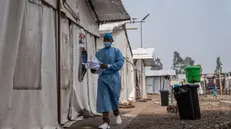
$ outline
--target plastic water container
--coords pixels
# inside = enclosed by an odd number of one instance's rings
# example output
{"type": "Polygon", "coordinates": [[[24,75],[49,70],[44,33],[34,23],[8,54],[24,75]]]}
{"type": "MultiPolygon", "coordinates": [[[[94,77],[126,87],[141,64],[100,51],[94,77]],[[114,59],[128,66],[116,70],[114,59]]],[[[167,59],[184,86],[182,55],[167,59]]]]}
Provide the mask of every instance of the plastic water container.
{"type": "Polygon", "coordinates": [[[199,66],[189,66],[184,69],[186,74],[186,78],[188,83],[199,83],[201,80],[201,67],[199,66]]]}

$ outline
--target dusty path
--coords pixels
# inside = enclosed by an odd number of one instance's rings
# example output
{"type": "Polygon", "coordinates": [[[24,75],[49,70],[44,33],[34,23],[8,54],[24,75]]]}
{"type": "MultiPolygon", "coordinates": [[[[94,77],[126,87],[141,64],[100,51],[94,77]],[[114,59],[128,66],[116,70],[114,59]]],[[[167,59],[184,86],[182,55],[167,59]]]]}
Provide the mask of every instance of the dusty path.
{"type": "MultiPolygon", "coordinates": [[[[115,122],[115,118],[112,114],[110,115],[111,121],[111,129],[122,129],[128,125],[132,119],[138,115],[141,111],[150,105],[154,104],[153,103],[152,101],[147,101],[149,102],[138,102],[134,104],[135,106],[135,108],[125,109],[121,109],[121,111],[123,122],[121,125],[116,125],[115,122]]],[[[67,129],[98,129],[98,127],[101,123],[102,125],[102,118],[100,117],[93,117],[91,118],[85,119],[81,121],[78,121],[74,124],[67,129]]],[[[156,98],[158,98],[157,96],[156,98]]]]}
{"type": "Polygon", "coordinates": [[[231,105],[228,103],[223,103],[222,104],[220,100],[215,100],[210,97],[201,97],[200,100],[200,104],[202,116],[202,120],[189,121],[181,121],[177,115],[173,114],[168,114],[166,111],[166,107],[162,107],[157,104],[154,103],[146,108],[142,111],[139,114],[125,129],[231,129],[231,105]]]}

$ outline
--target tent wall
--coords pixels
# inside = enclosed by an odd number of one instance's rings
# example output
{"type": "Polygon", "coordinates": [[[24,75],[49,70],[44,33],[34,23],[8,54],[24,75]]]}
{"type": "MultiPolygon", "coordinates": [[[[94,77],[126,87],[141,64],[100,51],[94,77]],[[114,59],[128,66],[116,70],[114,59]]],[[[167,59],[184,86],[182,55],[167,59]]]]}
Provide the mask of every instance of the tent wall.
{"type": "Polygon", "coordinates": [[[126,53],[126,66],[127,64],[126,69],[127,67],[126,72],[127,76],[125,76],[127,80],[127,85],[128,89],[127,92],[128,96],[128,100],[135,100],[135,87],[134,72],[134,68],[133,59],[129,44],[127,45],[126,46],[126,50],[127,48],[126,53]]]}
{"type": "Polygon", "coordinates": [[[61,95],[62,99],[61,104],[61,111],[62,109],[61,118],[62,116],[61,122],[64,123],[68,121],[67,117],[69,110],[69,105],[71,94],[70,95],[71,90],[70,87],[73,86],[73,60],[72,56],[73,50],[72,48],[73,44],[74,43],[70,42],[70,34],[71,34],[69,26],[69,22],[67,18],[63,17],[61,19],[61,95]]]}
{"type": "Polygon", "coordinates": [[[147,77],[146,80],[147,93],[152,94],[154,93],[154,85],[153,78],[151,77],[147,77]]]}
{"type": "Polygon", "coordinates": [[[0,109],[0,129],[29,129],[42,128],[53,129],[57,128],[57,111],[56,76],[55,33],[55,13],[53,9],[43,6],[39,3],[32,3],[25,0],[21,0],[19,1],[0,1],[0,15],[5,17],[0,19],[0,29],[1,27],[0,36],[1,37],[0,44],[0,71],[1,75],[0,80],[1,84],[0,91],[1,104],[0,109]]]}
{"type": "Polygon", "coordinates": [[[85,0],[66,0],[66,2],[64,2],[63,9],[63,10],[68,18],[72,19],[72,21],[73,21],[85,29],[85,30],[94,35],[99,36],[99,30],[98,25],[95,20],[93,16],[92,17],[92,13],[87,4],[87,1],[85,0]],[[79,19],[74,18],[72,14],[68,10],[68,5],[70,8],[69,10],[73,10],[78,18],[79,19]]]}
{"type": "Polygon", "coordinates": [[[160,90],[169,90],[170,82],[170,80],[163,79],[165,78],[162,76],[156,76],[154,77],[146,77],[146,82],[147,86],[146,84],[147,89],[147,93],[155,94],[159,94],[160,92],[160,90]]]}
{"type": "MultiPolygon", "coordinates": [[[[124,66],[123,67],[120,72],[121,76],[121,85],[122,83],[121,90],[121,94],[120,101],[135,100],[135,90],[134,77],[133,62],[132,55],[128,41],[128,40],[125,34],[125,30],[121,29],[123,30],[112,32],[113,38],[114,39],[113,46],[120,49],[122,53],[125,58],[124,66]]],[[[103,40],[101,37],[101,42],[97,44],[97,48],[98,50],[102,48],[103,48],[103,40]]]]}
{"type": "Polygon", "coordinates": [[[57,0],[42,0],[44,1],[54,8],[58,7],[57,6],[57,0]]]}
{"type": "MultiPolygon", "coordinates": [[[[72,22],[73,22],[79,26],[83,29],[95,36],[99,37],[99,30],[97,22],[96,24],[96,20],[93,16],[90,8],[88,5],[88,4],[87,0],[61,0],[61,10],[65,15],[67,18],[72,20],[72,22]]],[[[51,6],[56,9],[57,5],[57,0],[40,0],[45,2],[51,6]]],[[[32,1],[34,0],[29,0],[32,1]]]]}
{"type": "MultiPolygon", "coordinates": [[[[0,129],[59,129],[57,119],[57,82],[56,51],[57,45],[56,36],[57,32],[56,15],[56,0],[1,0],[0,4],[0,77],[1,86],[0,87],[0,129]],[[43,1],[45,1],[52,6],[47,6],[43,1]]],[[[85,76],[83,81],[79,82],[78,78],[80,59],[79,33],[86,35],[86,42],[85,46],[88,52],[88,57],[91,58],[95,55],[97,44],[99,33],[98,27],[87,5],[84,0],[68,0],[67,3],[75,12],[79,17],[79,21],[75,20],[62,4],[62,11],[66,14],[61,16],[61,104],[61,123],[63,124],[71,120],[78,120],[79,113],[82,109],[86,109],[92,113],[97,115],[96,108],[97,75],[92,75],[89,70],[85,76]]],[[[132,87],[128,87],[126,98],[132,98],[132,87]]],[[[126,67],[130,69],[125,72],[132,71],[132,65],[127,64],[126,67]]],[[[130,81],[124,81],[125,85],[130,81]]]]}
{"type": "Polygon", "coordinates": [[[96,114],[96,98],[97,86],[96,88],[97,80],[97,75],[94,75],[90,73],[90,71],[87,72],[82,82],[79,82],[78,78],[79,68],[79,59],[80,53],[79,36],[74,36],[76,35],[80,35],[78,34],[83,33],[85,34],[87,43],[86,46],[88,53],[88,57],[91,58],[95,55],[96,49],[95,45],[96,43],[95,37],[85,32],[81,29],[75,25],[71,25],[71,41],[73,44],[73,85],[71,92],[70,106],[69,113],[68,115],[71,120],[77,120],[79,114],[78,114],[82,109],[86,109],[91,112],[95,114],[96,114]]]}
{"type": "Polygon", "coordinates": [[[135,79],[138,80],[136,86],[138,86],[136,89],[138,90],[139,87],[139,91],[136,91],[136,93],[136,97],[138,97],[140,95],[141,98],[139,99],[146,99],[147,97],[146,82],[145,78],[144,67],[144,62],[141,60],[136,60],[135,63],[135,68],[136,74],[135,79]],[[137,93],[137,92],[141,92],[139,93],[137,93]]]}
{"type": "Polygon", "coordinates": [[[123,68],[121,70],[122,87],[121,92],[121,96],[120,100],[122,101],[127,100],[135,100],[135,92],[134,94],[135,89],[134,78],[133,63],[131,51],[129,48],[129,44],[127,38],[125,34],[125,30],[121,30],[123,31],[117,31],[113,33],[114,42],[113,45],[118,48],[120,49],[123,54],[125,58],[125,62],[123,68]]]}
{"type": "MultiPolygon", "coordinates": [[[[56,20],[55,11],[53,8],[43,5],[41,1],[19,0],[21,1],[0,1],[0,17],[0,31],[0,70],[1,74],[0,81],[2,84],[0,87],[0,99],[1,103],[0,108],[0,129],[54,129],[58,128],[57,117],[57,101],[56,58],[56,20]]],[[[80,48],[79,47],[79,33],[82,33],[86,35],[86,45],[89,57],[92,57],[95,53],[96,49],[95,45],[96,37],[85,31],[69,20],[64,16],[62,16],[61,23],[61,84],[62,92],[61,109],[62,123],[72,120],[76,120],[79,114],[78,112],[83,109],[86,109],[95,114],[96,114],[96,88],[97,76],[92,74],[88,71],[85,76],[83,82],[78,82],[78,72],[80,48]]],[[[92,24],[86,22],[85,25],[92,24]]],[[[87,12],[84,9],[82,12],[87,12]]],[[[86,9],[88,7],[81,7],[86,9]]]]}

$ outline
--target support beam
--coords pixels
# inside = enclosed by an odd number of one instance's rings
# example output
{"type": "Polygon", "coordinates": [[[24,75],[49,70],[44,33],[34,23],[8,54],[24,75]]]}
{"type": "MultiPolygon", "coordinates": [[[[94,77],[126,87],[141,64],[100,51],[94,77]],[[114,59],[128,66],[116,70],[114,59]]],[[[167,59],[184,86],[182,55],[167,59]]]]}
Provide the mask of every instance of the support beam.
{"type": "Polygon", "coordinates": [[[61,42],[60,44],[61,40],[61,0],[57,0],[57,13],[58,19],[57,17],[58,22],[57,20],[58,23],[57,28],[58,28],[57,33],[57,112],[58,118],[58,122],[61,126],[61,50],[60,46],[61,48],[61,42]]]}

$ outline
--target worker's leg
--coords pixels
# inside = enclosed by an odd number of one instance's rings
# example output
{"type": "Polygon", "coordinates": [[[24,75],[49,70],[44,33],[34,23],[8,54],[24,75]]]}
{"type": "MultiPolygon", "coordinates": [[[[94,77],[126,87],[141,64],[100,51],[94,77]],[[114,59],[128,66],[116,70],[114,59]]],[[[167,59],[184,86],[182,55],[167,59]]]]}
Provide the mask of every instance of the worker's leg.
{"type": "Polygon", "coordinates": [[[103,112],[103,124],[98,127],[101,129],[109,129],[110,128],[109,123],[110,123],[109,116],[109,112],[103,112]]]}
{"type": "Polygon", "coordinates": [[[109,116],[109,112],[103,112],[103,123],[108,123],[109,125],[110,121],[109,116]]]}
{"type": "Polygon", "coordinates": [[[119,116],[120,114],[119,110],[114,110],[113,112],[115,116],[119,116]]]}
{"type": "Polygon", "coordinates": [[[118,125],[122,123],[122,121],[119,110],[114,110],[113,112],[116,117],[116,124],[118,124],[118,125]]]}

